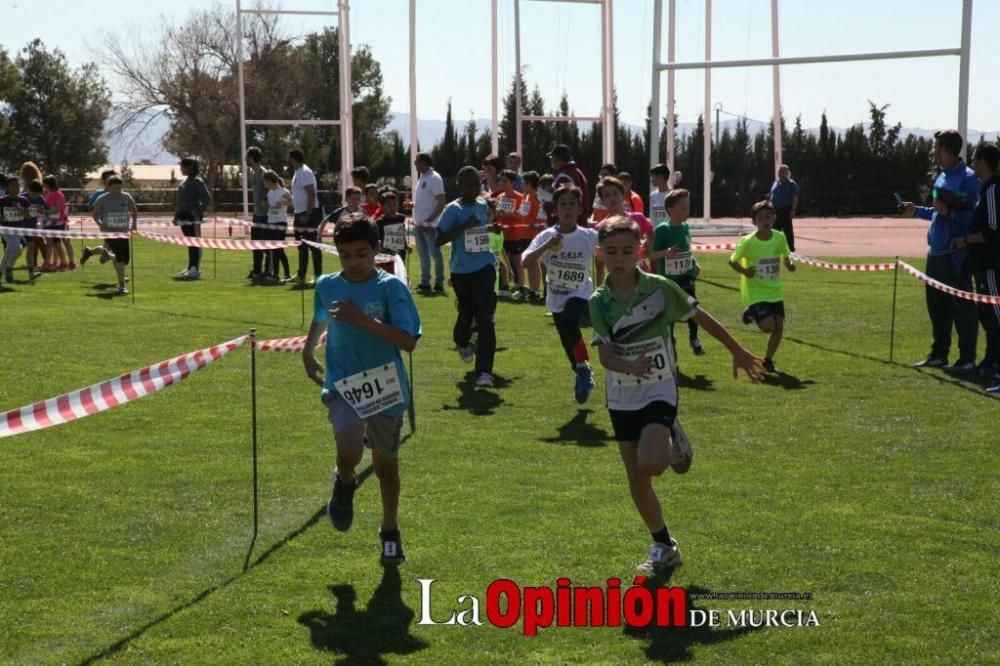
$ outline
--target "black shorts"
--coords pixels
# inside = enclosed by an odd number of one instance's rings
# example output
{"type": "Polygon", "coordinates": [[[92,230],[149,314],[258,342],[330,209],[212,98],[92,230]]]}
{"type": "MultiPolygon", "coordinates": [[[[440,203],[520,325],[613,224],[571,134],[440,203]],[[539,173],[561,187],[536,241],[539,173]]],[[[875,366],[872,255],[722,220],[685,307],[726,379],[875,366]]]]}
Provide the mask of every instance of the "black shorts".
{"type": "Polygon", "coordinates": [[[130,252],[129,239],[111,238],[105,241],[108,247],[115,256],[115,261],[126,265],[129,264],[130,258],[130,252]]]}
{"type": "Polygon", "coordinates": [[[674,421],[677,415],[677,406],[664,401],[655,401],[637,410],[619,410],[609,409],[614,435],[616,441],[638,441],[642,430],[645,426],[653,424],[660,424],[672,430],[674,421]]]}
{"type": "Polygon", "coordinates": [[[528,247],[530,243],[530,240],[522,240],[510,241],[504,240],[503,247],[504,251],[509,254],[522,254],[528,247]]]}
{"type": "Polygon", "coordinates": [[[783,301],[777,302],[760,302],[752,304],[748,308],[751,316],[756,323],[759,323],[771,316],[776,316],[785,317],[783,301]]]}

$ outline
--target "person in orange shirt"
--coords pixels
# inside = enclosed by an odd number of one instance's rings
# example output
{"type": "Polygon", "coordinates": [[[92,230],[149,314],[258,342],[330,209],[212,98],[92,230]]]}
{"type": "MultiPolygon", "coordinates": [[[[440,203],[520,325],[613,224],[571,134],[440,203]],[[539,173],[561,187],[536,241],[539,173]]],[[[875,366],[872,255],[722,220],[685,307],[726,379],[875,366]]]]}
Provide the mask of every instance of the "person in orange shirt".
{"type": "MultiPolygon", "coordinates": [[[[548,218],[538,194],[540,178],[538,172],[530,171],[523,174],[522,178],[524,197],[520,211],[523,221],[527,226],[525,231],[529,242],[533,239],[543,230],[549,226],[548,218]]],[[[541,303],[545,300],[540,293],[542,274],[541,261],[527,266],[527,273],[529,288],[526,301],[541,303]]]]}
{"type": "Polygon", "coordinates": [[[523,269],[519,257],[527,247],[533,234],[528,233],[532,230],[527,226],[521,212],[524,196],[514,189],[517,176],[516,172],[505,169],[499,173],[500,192],[497,198],[497,218],[502,228],[504,237],[504,252],[508,258],[512,270],[513,276],[501,275],[499,297],[520,300],[527,295],[523,286],[523,269]],[[509,283],[513,281],[513,290],[509,283]]]}
{"type": "Polygon", "coordinates": [[[644,204],[642,198],[632,190],[633,182],[631,174],[625,171],[620,171],[617,177],[621,181],[625,188],[624,205],[624,209],[625,213],[633,212],[635,213],[644,214],[644,204]]]}
{"type": "Polygon", "coordinates": [[[364,201],[359,208],[370,218],[375,220],[382,216],[382,208],[380,198],[379,190],[377,185],[373,183],[369,183],[363,187],[364,201]]]}

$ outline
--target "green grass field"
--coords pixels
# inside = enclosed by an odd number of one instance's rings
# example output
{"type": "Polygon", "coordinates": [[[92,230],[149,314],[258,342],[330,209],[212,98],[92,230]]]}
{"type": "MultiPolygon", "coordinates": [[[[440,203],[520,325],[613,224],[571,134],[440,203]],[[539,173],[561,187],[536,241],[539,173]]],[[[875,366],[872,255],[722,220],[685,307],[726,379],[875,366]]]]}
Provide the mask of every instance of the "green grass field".
{"type": "MultiPolygon", "coordinates": [[[[930,340],[921,284],[900,273],[895,362],[888,362],[893,275],[834,273],[804,266],[786,279],[787,337],[775,361],[784,374],[761,385],[731,379],[728,354],[712,340],[700,359],[681,345],[681,414],[697,455],[689,475],[666,474],[655,483],[686,562],[669,581],[693,591],[792,591],[812,593],[811,601],[695,601],[700,609],[790,608],[816,612],[820,627],[683,629],[549,628],[530,638],[515,628],[420,626],[420,579],[434,579],[435,617],[447,617],[460,594],[480,597],[495,578],[553,587],[558,576],[593,586],[617,576],[629,583],[650,541],[630,500],[603,400],[603,381],[582,410],[572,400],[572,377],[544,307],[506,303],[498,309],[497,390],[476,390],[451,341],[454,306],[450,297],[417,297],[425,332],[414,355],[417,429],[403,445],[401,527],[409,561],[396,572],[378,565],[378,483],[371,477],[358,489],[353,529],[335,533],[324,515],[334,448],[324,409],[296,354],[258,354],[261,531],[245,570],[251,534],[250,350],[244,347],[165,392],[74,423],[0,440],[0,663],[298,664],[363,663],[474,664],[667,663],[692,659],[706,663],[997,663],[1000,639],[994,627],[1000,606],[999,403],[974,383],[907,366],[925,354],[930,340]]],[[[199,283],[176,283],[170,276],[184,265],[185,249],[139,241],[135,299],[112,297],[112,269],[97,263],[0,292],[0,410],[15,408],[240,335],[255,325],[261,338],[301,335],[300,293],[287,287],[251,287],[244,281],[249,255],[219,252],[216,280],[210,251],[199,283]]],[[[718,253],[702,255],[701,302],[758,354],[766,337],[741,324],[737,278],[718,253]]]]}

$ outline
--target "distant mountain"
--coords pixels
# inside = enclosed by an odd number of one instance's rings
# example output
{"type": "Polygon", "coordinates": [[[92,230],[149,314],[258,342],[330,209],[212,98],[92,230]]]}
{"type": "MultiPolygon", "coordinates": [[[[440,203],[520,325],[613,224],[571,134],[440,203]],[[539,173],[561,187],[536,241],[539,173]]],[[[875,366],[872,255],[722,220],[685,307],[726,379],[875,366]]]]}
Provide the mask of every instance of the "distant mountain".
{"type": "MultiPolygon", "coordinates": [[[[146,159],[154,164],[173,164],[179,159],[163,149],[161,143],[169,128],[169,120],[162,116],[153,120],[144,128],[138,127],[121,134],[112,133],[108,124],[109,159],[112,164],[120,164],[124,159],[133,165],[146,159]]],[[[444,137],[445,121],[437,119],[418,119],[417,130],[421,148],[428,150],[444,137]]],[[[408,113],[394,112],[386,131],[398,131],[405,146],[409,141],[409,117],[408,113]]],[[[984,132],[970,129],[970,141],[975,144],[982,135],[988,140],[997,140],[1000,134],[997,130],[984,132]]],[[[902,136],[911,135],[924,138],[932,138],[935,130],[903,127],[902,136]]],[[[679,123],[678,132],[683,138],[695,130],[696,123],[679,123]]],[[[752,137],[761,129],[766,129],[766,124],[753,120],[748,120],[748,128],[752,137]]],[[[490,118],[475,118],[476,126],[480,133],[490,128],[490,118]]],[[[737,119],[728,119],[721,122],[720,132],[729,129],[731,133],[736,127],[737,119]]],[[[625,127],[634,133],[642,132],[641,126],[626,123],[625,127]]],[[[469,119],[456,119],[456,128],[461,132],[469,119]]],[[[589,129],[590,123],[580,122],[579,127],[583,130],[589,129]]],[[[806,128],[808,133],[818,134],[818,128],[806,128]]],[[[839,134],[843,134],[847,128],[832,128],[839,134]]]]}

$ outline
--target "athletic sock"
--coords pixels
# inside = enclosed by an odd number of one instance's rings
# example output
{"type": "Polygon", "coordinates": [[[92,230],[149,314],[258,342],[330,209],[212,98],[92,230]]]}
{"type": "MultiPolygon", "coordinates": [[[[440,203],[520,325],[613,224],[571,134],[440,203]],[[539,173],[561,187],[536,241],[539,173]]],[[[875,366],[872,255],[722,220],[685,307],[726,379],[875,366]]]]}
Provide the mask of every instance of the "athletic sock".
{"type": "Polygon", "coordinates": [[[574,359],[574,360],[578,365],[587,361],[589,357],[587,346],[582,337],[577,340],[571,351],[574,359]]]}
{"type": "Polygon", "coordinates": [[[670,536],[668,530],[666,526],[658,532],[650,534],[655,542],[670,545],[671,543],[670,536]]]}

